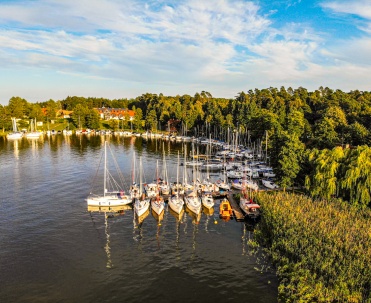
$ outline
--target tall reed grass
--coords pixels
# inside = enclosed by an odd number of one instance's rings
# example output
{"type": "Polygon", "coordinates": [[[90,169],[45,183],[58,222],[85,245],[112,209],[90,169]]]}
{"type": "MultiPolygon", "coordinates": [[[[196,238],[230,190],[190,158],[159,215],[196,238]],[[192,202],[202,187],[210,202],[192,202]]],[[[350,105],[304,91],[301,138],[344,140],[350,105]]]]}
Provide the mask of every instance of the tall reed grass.
{"type": "Polygon", "coordinates": [[[277,269],[277,274],[280,281],[278,298],[280,302],[371,302],[371,212],[369,208],[361,210],[346,203],[336,200],[330,201],[320,200],[316,201],[302,195],[287,193],[277,192],[275,193],[260,193],[256,196],[256,200],[261,206],[262,218],[256,229],[255,238],[267,251],[277,269]]]}

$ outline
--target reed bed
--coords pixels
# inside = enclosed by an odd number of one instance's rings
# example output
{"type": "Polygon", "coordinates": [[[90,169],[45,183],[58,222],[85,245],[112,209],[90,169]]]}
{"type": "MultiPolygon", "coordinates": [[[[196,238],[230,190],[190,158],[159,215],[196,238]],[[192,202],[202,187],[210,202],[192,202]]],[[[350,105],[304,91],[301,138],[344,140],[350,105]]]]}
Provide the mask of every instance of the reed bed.
{"type": "Polygon", "coordinates": [[[338,200],[327,201],[323,200],[316,201],[302,195],[278,192],[276,193],[259,193],[255,200],[261,205],[262,213],[262,218],[256,229],[255,238],[267,251],[277,269],[277,275],[280,280],[278,301],[283,302],[371,302],[371,209],[360,209],[338,200]]]}

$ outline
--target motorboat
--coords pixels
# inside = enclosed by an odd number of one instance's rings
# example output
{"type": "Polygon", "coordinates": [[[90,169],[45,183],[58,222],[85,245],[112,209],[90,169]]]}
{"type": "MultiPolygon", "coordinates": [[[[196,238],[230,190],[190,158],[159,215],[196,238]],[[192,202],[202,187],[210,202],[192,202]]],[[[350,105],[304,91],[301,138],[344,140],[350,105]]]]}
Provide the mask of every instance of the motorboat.
{"type": "Polygon", "coordinates": [[[279,187],[278,185],[271,180],[267,179],[262,179],[262,184],[266,187],[270,189],[278,189],[279,187]]]}

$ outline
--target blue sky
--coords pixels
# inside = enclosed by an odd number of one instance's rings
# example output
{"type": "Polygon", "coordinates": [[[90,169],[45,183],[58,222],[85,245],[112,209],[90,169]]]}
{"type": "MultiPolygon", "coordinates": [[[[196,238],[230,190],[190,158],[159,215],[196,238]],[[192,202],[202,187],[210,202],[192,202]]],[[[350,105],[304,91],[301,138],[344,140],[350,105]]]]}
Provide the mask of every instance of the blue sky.
{"type": "Polygon", "coordinates": [[[236,0],[175,0],[163,1],[119,0],[18,0],[0,1],[0,104],[7,104],[11,96],[20,96],[31,102],[63,99],[71,95],[113,98],[132,98],[147,92],[168,95],[194,94],[203,90],[210,92],[215,97],[233,98],[239,92],[257,88],[278,87],[304,87],[312,91],[321,86],[348,91],[357,89],[370,91],[371,79],[371,0],[281,0],[240,1],[236,0]]]}

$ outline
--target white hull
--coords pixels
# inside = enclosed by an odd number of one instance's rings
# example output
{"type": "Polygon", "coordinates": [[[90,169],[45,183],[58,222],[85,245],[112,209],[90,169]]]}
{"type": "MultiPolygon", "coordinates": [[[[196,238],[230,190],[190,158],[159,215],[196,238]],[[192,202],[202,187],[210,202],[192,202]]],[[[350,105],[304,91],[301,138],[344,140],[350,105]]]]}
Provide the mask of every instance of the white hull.
{"type": "Polygon", "coordinates": [[[7,134],[7,139],[19,139],[23,137],[23,133],[19,132],[15,132],[7,134]]]}
{"type": "Polygon", "coordinates": [[[150,201],[151,200],[147,199],[141,200],[137,199],[135,199],[134,205],[134,209],[137,216],[139,217],[144,214],[148,209],[149,211],[150,201]]]}
{"type": "Polygon", "coordinates": [[[196,214],[197,215],[200,213],[201,209],[201,202],[200,198],[195,195],[191,195],[193,196],[189,196],[185,197],[185,203],[189,210],[196,214]]]}
{"type": "Polygon", "coordinates": [[[280,187],[272,181],[268,180],[264,180],[263,178],[262,182],[264,186],[270,189],[276,189],[280,187]]]}
{"type": "Polygon", "coordinates": [[[184,207],[184,201],[180,197],[174,196],[169,199],[168,203],[171,209],[178,214],[179,214],[183,211],[184,207]]]}
{"type": "Polygon", "coordinates": [[[41,138],[39,137],[43,134],[39,132],[29,132],[31,133],[27,133],[24,135],[28,138],[41,138]]]}
{"type": "Polygon", "coordinates": [[[151,202],[151,207],[154,212],[158,215],[162,215],[160,214],[164,211],[164,207],[165,205],[163,200],[159,200],[159,201],[155,199],[154,198],[151,202]]]}
{"type": "Polygon", "coordinates": [[[212,196],[208,194],[206,195],[204,195],[201,197],[202,205],[208,209],[211,209],[214,205],[214,200],[212,196]]]}
{"type": "Polygon", "coordinates": [[[89,196],[87,199],[87,204],[91,206],[117,206],[130,204],[133,200],[128,196],[127,195],[121,196],[118,194],[110,194],[108,195],[103,196],[99,196],[93,195],[95,196],[89,196]]]}

